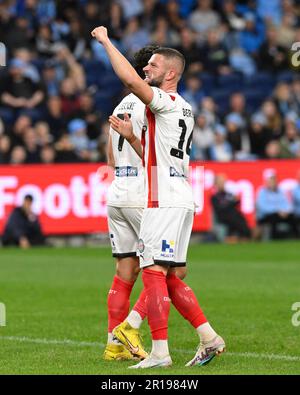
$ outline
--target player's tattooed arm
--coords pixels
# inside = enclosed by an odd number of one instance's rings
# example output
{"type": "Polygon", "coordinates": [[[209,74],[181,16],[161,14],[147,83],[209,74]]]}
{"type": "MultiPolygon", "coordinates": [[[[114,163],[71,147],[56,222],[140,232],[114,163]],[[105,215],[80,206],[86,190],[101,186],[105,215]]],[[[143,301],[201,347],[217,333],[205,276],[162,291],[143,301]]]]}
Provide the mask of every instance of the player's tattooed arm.
{"type": "Polygon", "coordinates": [[[128,87],[130,91],[140,98],[141,101],[147,105],[152,102],[153,96],[153,91],[151,87],[140,77],[132,66],[128,61],[118,50],[113,44],[110,40],[107,34],[107,30],[104,26],[100,26],[95,28],[91,33],[91,34],[104,48],[110,60],[112,66],[115,72],[122,82],[128,87]]]}
{"type": "Polygon", "coordinates": [[[124,118],[123,120],[118,117],[114,115],[109,116],[109,121],[112,128],[127,140],[128,142],[136,152],[139,157],[142,158],[143,151],[141,142],[136,136],[133,131],[133,128],[132,123],[127,113],[124,114],[124,118]]]}

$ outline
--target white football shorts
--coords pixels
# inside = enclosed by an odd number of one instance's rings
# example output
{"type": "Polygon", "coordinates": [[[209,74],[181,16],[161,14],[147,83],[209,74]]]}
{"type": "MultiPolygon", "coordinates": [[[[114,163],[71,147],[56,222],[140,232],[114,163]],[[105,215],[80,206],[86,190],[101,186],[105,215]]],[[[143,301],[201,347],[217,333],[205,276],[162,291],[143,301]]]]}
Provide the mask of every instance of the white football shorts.
{"type": "Polygon", "coordinates": [[[138,254],[140,257],[140,267],[143,268],[155,264],[170,267],[176,267],[185,266],[188,247],[191,234],[194,217],[194,211],[184,208],[145,208],[143,214],[141,224],[140,236],[138,254]]]}
{"type": "Polygon", "coordinates": [[[143,212],[143,208],[129,208],[108,206],[108,225],[113,257],[121,258],[137,256],[138,242],[139,238],[140,226],[143,212]]]}

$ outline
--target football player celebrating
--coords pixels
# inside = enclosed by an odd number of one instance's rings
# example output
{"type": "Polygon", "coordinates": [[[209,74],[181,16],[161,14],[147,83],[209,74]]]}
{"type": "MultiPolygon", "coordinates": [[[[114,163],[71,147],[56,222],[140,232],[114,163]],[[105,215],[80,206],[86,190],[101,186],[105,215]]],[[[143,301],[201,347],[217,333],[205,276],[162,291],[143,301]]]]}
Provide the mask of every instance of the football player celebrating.
{"type": "MultiPolygon", "coordinates": [[[[139,76],[131,65],[112,43],[108,37],[106,28],[102,26],[94,29],[91,34],[102,44],[108,55],[115,72],[122,81],[146,106],[146,128],[143,157],[146,171],[146,207],[143,212],[140,233],[140,266],[143,270],[142,276],[146,298],[146,309],[152,337],[152,349],[150,355],[132,368],[148,368],[172,365],[168,347],[168,319],[171,299],[177,309],[194,327],[200,336],[201,342],[195,356],[187,365],[192,366],[197,364],[201,365],[208,362],[216,355],[225,351],[225,342],[213,329],[207,321],[192,290],[174,274],[174,265],[185,264],[188,245],[193,223],[194,205],[192,190],[188,180],[188,171],[190,147],[194,122],[191,107],[177,92],[177,86],[184,69],[184,57],[178,51],[168,48],[160,48],[156,50],[144,69],[146,77],[145,81],[139,76]]],[[[128,118],[121,120],[113,115],[110,119],[112,127],[127,139],[136,151],[141,154],[139,142],[133,131],[132,124],[128,118]]]]}

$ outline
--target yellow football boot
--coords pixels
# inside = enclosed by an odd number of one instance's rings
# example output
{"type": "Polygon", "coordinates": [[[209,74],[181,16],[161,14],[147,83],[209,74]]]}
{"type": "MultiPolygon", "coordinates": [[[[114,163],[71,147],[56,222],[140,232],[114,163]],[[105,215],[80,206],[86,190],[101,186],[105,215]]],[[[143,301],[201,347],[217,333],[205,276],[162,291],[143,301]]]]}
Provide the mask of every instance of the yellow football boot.
{"type": "Polygon", "coordinates": [[[109,343],[111,344],[107,344],[105,350],[104,349],[103,359],[107,361],[120,360],[118,361],[125,360],[132,360],[134,359],[133,355],[129,352],[123,344],[117,344],[109,343]]]}
{"type": "Polygon", "coordinates": [[[140,330],[133,328],[126,320],[113,329],[113,336],[117,338],[135,358],[136,357],[140,359],[145,359],[149,354],[144,350],[139,332],[140,330]]]}

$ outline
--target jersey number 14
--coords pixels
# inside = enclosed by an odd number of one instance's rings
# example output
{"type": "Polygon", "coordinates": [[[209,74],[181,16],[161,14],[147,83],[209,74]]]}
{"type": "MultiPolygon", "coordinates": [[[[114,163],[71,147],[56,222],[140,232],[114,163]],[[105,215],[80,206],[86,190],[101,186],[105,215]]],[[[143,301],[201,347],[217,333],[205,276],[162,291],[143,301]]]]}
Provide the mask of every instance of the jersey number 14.
{"type": "MultiPolygon", "coordinates": [[[[185,140],[186,136],[187,128],[185,121],[183,119],[179,119],[179,126],[182,130],[179,141],[178,146],[178,148],[172,148],[170,151],[170,155],[180,159],[183,159],[184,155],[183,147],[185,140]]],[[[193,132],[193,130],[188,138],[186,146],[186,153],[189,157],[190,154],[193,132]]]]}

